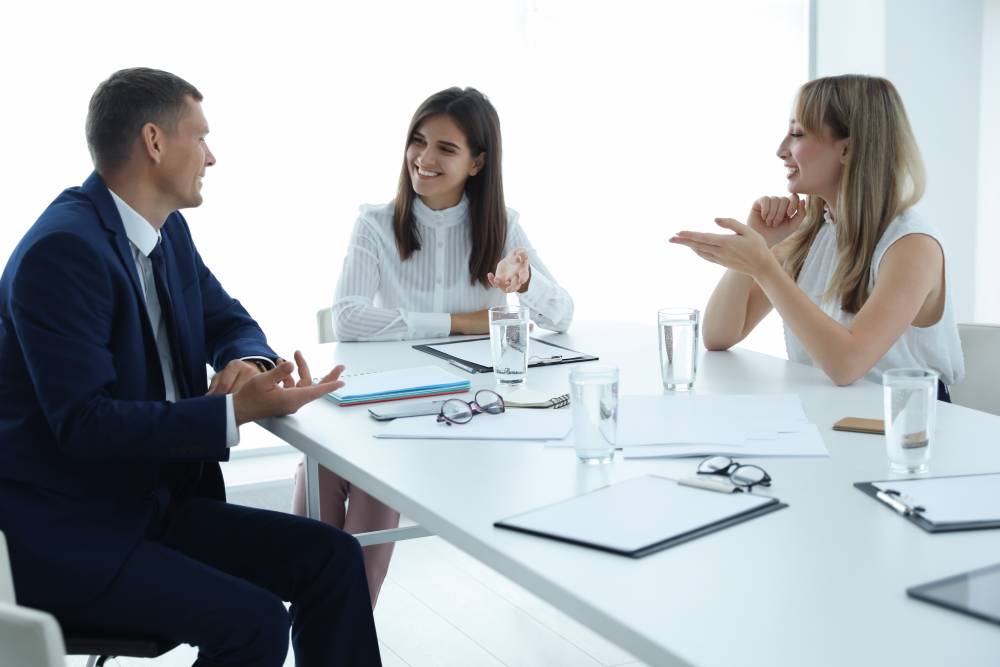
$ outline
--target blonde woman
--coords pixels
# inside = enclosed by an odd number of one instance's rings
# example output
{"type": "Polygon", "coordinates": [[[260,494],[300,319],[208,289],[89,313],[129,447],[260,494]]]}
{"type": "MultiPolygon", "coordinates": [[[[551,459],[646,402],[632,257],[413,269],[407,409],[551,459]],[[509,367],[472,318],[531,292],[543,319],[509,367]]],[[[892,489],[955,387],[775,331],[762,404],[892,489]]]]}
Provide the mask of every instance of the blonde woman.
{"type": "Polygon", "coordinates": [[[892,367],[927,367],[940,373],[939,398],[948,400],[947,386],[962,380],[964,365],[946,274],[945,254],[935,228],[911,209],[924,192],[924,169],[900,96],[890,81],[875,77],[848,75],[813,80],[800,88],[788,129],[776,153],[787,169],[789,197],[762,197],[753,204],[746,226],[732,219],[718,218],[714,222],[735,234],[679,232],[670,241],[690,248],[701,257],[728,268],[707,305],[703,326],[704,343],[709,350],[725,350],[743,340],[773,307],[783,318],[789,359],[819,366],[838,385],[848,385],[863,377],[879,382],[881,372],[892,367]]]}

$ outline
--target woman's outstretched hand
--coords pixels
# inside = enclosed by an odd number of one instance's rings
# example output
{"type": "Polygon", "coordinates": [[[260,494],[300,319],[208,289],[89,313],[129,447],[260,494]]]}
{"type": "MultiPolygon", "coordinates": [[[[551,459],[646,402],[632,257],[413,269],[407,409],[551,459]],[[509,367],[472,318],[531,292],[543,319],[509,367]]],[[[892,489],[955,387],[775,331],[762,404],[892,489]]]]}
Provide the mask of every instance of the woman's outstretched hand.
{"type": "Polygon", "coordinates": [[[671,243],[687,246],[702,258],[738,272],[757,277],[768,268],[777,264],[777,260],[771,252],[763,235],[750,227],[728,218],[715,218],[716,224],[735,233],[733,234],[716,234],[687,231],[680,231],[670,239],[671,243]]]}
{"type": "Polygon", "coordinates": [[[517,248],[511,252],[498,263],[495,273],[488,273],[488,279],[491,285],[502,290],[506,293],[513,293],[526,291],[531,277],[531,271],[528,251],[523,248],[517,248]]]}

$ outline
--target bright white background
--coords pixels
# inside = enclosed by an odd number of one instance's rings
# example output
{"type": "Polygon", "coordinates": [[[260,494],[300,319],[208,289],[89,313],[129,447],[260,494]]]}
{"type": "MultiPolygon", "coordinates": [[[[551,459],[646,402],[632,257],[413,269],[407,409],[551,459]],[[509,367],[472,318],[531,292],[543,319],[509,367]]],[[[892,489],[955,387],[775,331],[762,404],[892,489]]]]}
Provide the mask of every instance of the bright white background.
{"type": "MultiPolygon", "coordinates": [[[[713,229],[713,216],[744,217],[755,196],[784,193],[784,173],[774,151],[782,136],[795,90],[807,77],[807,3],[802,0],[722,0],[679,2],[546,0],[328,3],[174,2],[20,3],[6,10],[0,29],[3,149],[0,173],[4,218],[0,231],[0,257],[6,258],[23,233],[62,188],[81,183],[91,169],[83,132],[87,103],[95,86],[117,68],[141,65],[173,71],[201,89],[218,163],[205,178],[203,207],[185,212],[204,258],[230,292],[243,301],[282,352],[315,341],[315,310],[329,305],[359,204],[389,201],[394,195],[408,120],[418,104],[431,93],[450,85],[475,86],[491,97],[502,119],[507,204],[519,210],[527,233],[557,278],[575,296],[577,317],[651,321],[658,306],[704,305],[722,270],[666,242],[676,229],[713,229]]],[[[780,325],[772,315],[749,346],[783,355],[780,325]]]]}

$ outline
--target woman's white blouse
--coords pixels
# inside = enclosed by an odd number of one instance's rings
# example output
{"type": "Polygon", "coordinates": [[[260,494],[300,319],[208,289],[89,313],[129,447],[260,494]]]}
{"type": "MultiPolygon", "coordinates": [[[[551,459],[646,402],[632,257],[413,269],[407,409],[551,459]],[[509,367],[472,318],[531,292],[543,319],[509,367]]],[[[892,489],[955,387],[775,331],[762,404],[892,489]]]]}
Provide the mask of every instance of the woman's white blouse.
{"type": "MultiPolygon", "coordinates": [[[[466,196],[454,207],[438,211],[431,210],[416,196],[412,208],[422,246],[406,262],[400,259],[392,227],[394,204],[362,206],[349,246],[333,303],[333,325],[338,340],[357,341],[396,340],[445,337],[451,333],[451,313],[471,312],[507,303],[507,295],[498,289],[471,283],[468,265],[471,249],[469,206],[466,196]]],[[[504,255],[519,247],[529,251],[531,278],[527,292],[517,294],[520,303],[529,307],[532,320],[541,326],[558,332],[569,328],[573,313],[573,302],[567,291],[559,286],[541,261],[518,223],[518,212],[507,208],[508,230],[504,255]]]]}
{"type": "MultiPolygon", "coordinates": [[[[938,372],[943,383],[949,386],[958,382],[964,377],[964,360],[950,293],[949,265],[945,262],[945,298],[944,311],[939,321],[928,327],[909,326],[868,373],[866,379],[881,384],[881,373],[892,368],[928,368],[938,372]]],[[[797,281],[799,286],[822,311],[848,328],[856,315],[842,311],[839,301],[823,299],[824,294],[837,266],[837,227],[827,211],[823,225],[812,243],[797,281]]],[[[904,236],[917,233],[932,237],[943,247],[936,231],[913,211],[909,209],[891,222],[876,246],[869,276],[869,289],[874,287],[882,259],[891,245],[904,236]]],[[[790,360],[802,363],[813,364],[811,357],[792,331],[785,325],[786,348],[790,360]]]]}

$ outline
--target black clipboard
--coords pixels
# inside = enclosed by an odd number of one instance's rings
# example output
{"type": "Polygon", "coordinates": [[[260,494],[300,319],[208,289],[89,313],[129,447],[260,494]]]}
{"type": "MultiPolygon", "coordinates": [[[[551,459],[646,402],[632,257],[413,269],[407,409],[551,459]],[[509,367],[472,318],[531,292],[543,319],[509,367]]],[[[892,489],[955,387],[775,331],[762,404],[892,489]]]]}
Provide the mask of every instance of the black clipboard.
{"type": "MultiPolygon", "coordinates": [[[[420,351],[445,360],[462,369],[475,373],[492,373],[494,369],[490,366],[485,366],[450,354],[437,348],[453,344],[490,340],[486,337],[474,338],[436,343],[412,345],[413,349],[420,351]]],[[[599,357],[583,353],[577,350],[542,339],[537,339],[548,345],[582,355],[571,359],[547,360],[539,360],[528,364],[529,368],[599,360],[599,357]]]]}
{"type": "Polygon", "coordinates": [[[979,473],[981,474],[911,478],[892,480],[877,480],[870,482],[859,482],[854,484],[855,487],[927,532],[934,533],[1000,528],[1000,517],[993,520],[974,521],[932,522],[923,516],[924,508],[918,505],[909,503],[899,492],[889,488],[883,491],[874,484],[891,484],[895,482],[928,481],[939,479],[966,479],[992,477],[1000,478],[1000,473],[979,473]]]}
{"type": "MultiPolygon", "coordinates": [[[[726,528],[773,512],[789,506],[776,498],[760,496],[752,494],[722,494],[722,497],[750,496],[766,499],[764,503],[752,509],[735,513],[719,520],[689,529],[662,539],[655,539],[634,549],[618,548],[588,540],[575,538],[567,534],[532,529],[515,523],[518,519],[544,510],[576,501],[583,496],[578,496],[494,522],[494,526],[514,531],[598,550],[637,559],[684,543],[726,528]]],[[[714,494],[718,492],[677,485],[677,481],[652,475],[648,475],[644,477],[674,484],[688,492],[714,494]]],[[[600,493],[620,484],[632,482],[643,478],[635,478],[597,489],[582,495],[587,496],[600,493]]]]}

